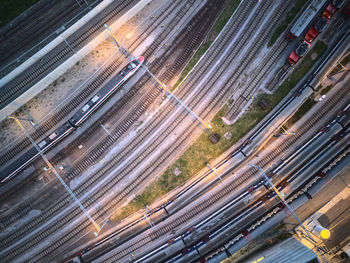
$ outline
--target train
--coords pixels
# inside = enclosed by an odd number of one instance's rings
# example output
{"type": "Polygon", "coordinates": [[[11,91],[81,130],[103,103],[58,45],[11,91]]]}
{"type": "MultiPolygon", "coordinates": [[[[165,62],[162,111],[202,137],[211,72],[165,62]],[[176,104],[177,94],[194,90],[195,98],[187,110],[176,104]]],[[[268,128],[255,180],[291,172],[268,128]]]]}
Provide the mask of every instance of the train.
{"type": "Polygon", "coordinates": [[[323,9],[327,1],[318,0],[314,0],[307,8],[299,18],[289,32],[287,36],[291,39],[295,39],[300,37],[314,18],[321,12],[321,16],[313,24],[306,33],[303,40],[299,44],[297,48],[290,54],[287,60],[290,65],[293,66],[299,61],[299,59],[305,55],[311,47],[311,42],[316,39],[319,34],[324,31],[326,27],[329,23],[331,18],[335,13],[343,4],[345,0],[333,0],[323,9]]]}
{"type": "MultiPolygon", "coordinates": [[[[249,217],[252,214],[259,215],[258,220],[264,217],[275,209],[283,209],[286,207],[276,199],[276,194],[270,188],[263,179],[259,179],[252,185],[238,193],[234,199],[220,209],[220,217],[215,219],[213,215],[193,226],[179,236],[172,239],[167,243],[162,245],[153,251],[145,255],[141,255],[133,262],[158,262],[160,258],[167,262],[207,262],[207,256],[214,248],[219,249],[223,259],[232,255],[236,250],[229,251],[228,247],[220,245],[223,241],[229,242],[232,238],[232,234],[236,233],[238,239],[250,236],[246,225],[252,225],[256,220],[256,216],[249,217]],[[208,234],[207,230],[223,220],[222,213],[230,215],[235,215],[232,220],[215,229],[212,233],[208,234]],[[249,204],[244,203],[247,196],[254,196],[253,201],[249,204]],[[273,203],[273,209],[267,209],[263,207],[265,203],[273,203]],[[240,229],[237,225],[245,226],[245,228],[240,229]]],[[[349,131],[350,123],[350,104],[337,115],[333,121],[323,128],[307,143],[300,148],[297,152],[298,155],[291,159],[286,160],[276,168],[271,169],[267,175],[277,181],[276,185],[279,191],[283,191],[286,195],[286,198],[291,197],[299,191],[294,189],[300,189],[314,177],[323,177],[323,175],[317,172],[313,176],[313,173],[307,170],[301,169],[301,171],[308,176],[300,176],[299,168],[303,166],[300,159],[304,160],[305,155],[312,154],[315,158],[314,162],[317,167],[321,161],[317,154],[323,146],[325,150],[330,150],[330,144],[325,142],[329,141],[333,144],[338,143],[342,145],[341,139],[347,141],[350,135],[349,131]]],[[[314,167],[307,167],[313,169],[316,171],[314,167]]]]}
{"type": "Polygon", "coordinates": [[[313,21],[317,14],[321,14],[329,19],[333,16],[335,12],[343,6],[345,0],[333,0],[329,2],[328,0],[313,0],[305,10],[294,24],[287,35],[288,38],[293,39],[299,38],[304,32],[310,23],[313,21]]]}
{"type": "Polygon", "coordinates": [[[14,177],[22,170],[26,167],[42,153],[44,153],[64,138],[70,134],[82,124],[94,111],[116,91],[141,67],[144,61],[144,57],[141,56],[130,61],[120,72],[119,71],[113,79],[112,85],[108,85],[110,82],[93,95],[78,111],[73,114],[71,118],[59,127],[53,132],[38,143],[37,143],[40,153],[35,146],[32,147],[11,163],[0,170],[0,186],[6,183],[14,177]]]}
{"type": "MultiPolygon", "coordinates": [[[[332,57],[349,35],[350,31],[347,31],[344,35],[335,48],[330,53],[321,65],[317,68],[306,82],[304,86],[295,91],[293,95],[272,115],[246,140],[234,151],[228,154],[215,168],[217,169],[229,161],[236,163],[240,163],[253,153],[261,141],[261,134],[265,134],[269,127],[270,123],[291,104],[301,96],[308,97],[315,91],[319,77],[324,68],[328,68],[327,64],[330,57],[332,57]]],[[[178,204],[182,202],[188,197],[188,191],[197,185],[201,181],[205,179],[212,171],[208,171],[196,181],[169,199],[169,201],[147,213],[147,217],[151,218],[153,223],[157,223],[163,220],[169,215],[174,213],[179,209],[178,204]]],[[[122,240],[132,234],[139,233],[149,226],[145,217],[140,217],[139,219],[124,227],[118,231],[95,243],[90,244],[88,248],[82,251],[82,258],[89,257],[89,253],[94,255],[93,248],[99,247],[108,242],[115,239],[122,240]]],[[[350,123],[350,104],[337,117],[331,124],[327,126],[317,135],[322,139],[325,135],[326,137],[345,129],[349,129],[350,123]],[[325,132],[329,130],[331,132],[325,132]]],[[[181,236],[172,239],[167,243],[158,248],[157,251],[164,253],[168,246],[175,243],[180,244],[181,236]]],[[[176,257],[185,256],[189,252],[198,251],[183,244],[185,247],[182,254],[176,257]]],[[[156,250],[143,259],[147,259],[154,256],[159,257],[162,253],[157,255],[156,250]]],[[[224,247],[219,255],[229,255],[228,250],[224,247]]],[[[243,192],[241,198],[244,198],[245,194],[243,192]]],[[[202,246],[207,241],[203,240],[202,246]]],[[[203,261],[206,259],[202,257],[203,261]]],[[[247,190],[251,191],[252,189],[247,190]]]]}
{"type": "MultiPolygon", "coordinates": [[[[264,180],[258,179],[246,189],[241,189],[232,200],[209,217],[188,229],[176,237],[172,238],[153,251],[145,255],[139,255],[134,259],[130,259],[135,262],[158,262],[167,259],[171,262],[191,262],[191,259],[198,257],[199,262],[206,262],[206,255],[210,252],[213,245],[223,240],[228,239],[230,235],[225,234],[228,228],[236,229],[233,224],[240,222],[247,223],[247,216],[251,213],[264,210],[263,205],[269,200],[273,200],[275,195],[269,188],[264,180]],[[226,214],[235,214],[238,213],[232,221],[230,221],[210,234],[205,233],[209,226],[213,225],[212,221],[219,215],[226,214]],[[246,204],[246,199],[253,196],[255,201],[250,204],[246,204]],[[180,251],[177,255],[176,251],[180,251]]],[[[313,172],[308,172],[310,178],[299,176],[298,170],[304,160],[306,155],[316,156],[316,160],[323,162],[317,155],[322,148],[326,148],[333,143],[340,140],[342,136],[346,136],[346,141],[349,137],[350,119],[350,104],[348,104],[331,122],[312,137],[309,141],[299,148],[291,158],[286,159],[280,164],[269,171],[268,176],[278,181],[278,190],[290,193],[288,196],[294,195],[293,188],[299,189],[308,180],[313,176],[313,172]]],[[[118,237],[118,240],[122,240],[130,235],[135,235],[142,232],[142,229],[149,228],[147,218],[156,223],[163,221],[167,216],[173,214],[179,209],[178,205],[182,203],[181,199],[184,195],[187,199],[185,192],[189,189],[186,189],[172,198],[166,203],[154,209],[142,217],[109,236],[91,245],[68,260],[63,262],[84,262],[84,258],[89,257],[87,254],[94,254],[93,249],[118,237]],[[74,258],[77,261],[69,261],[74,258]]],[[[239,153],[243,153],[244,146],[228,156],[233,159],[239,153]]],[[[223,249],[222,252],[226,257],[233,253],[223,249]]],[[[322,177],[318,172],[316,176],[322,177]]],[[[241,237],[246,232],[243,230],[241,237]]]]}
{"type": "Polygon", "coordinates": [[[309,30],[306,34],[305,36],[305,40],[309,43],[311,43],[320,33],[324,31],[325,28],[330,21],[328,17],[324,16],[322,16],[309,30]]]}
{"type": "Polygon", "coordinates": [[[300,37],[314,18],[321,10],[326,4],[329,1],[325,0],[313,0],[306,9],[300,16],[296,22],[294,24],[290,30],[287,36],[291,39],[295,39],[300,37]]]}

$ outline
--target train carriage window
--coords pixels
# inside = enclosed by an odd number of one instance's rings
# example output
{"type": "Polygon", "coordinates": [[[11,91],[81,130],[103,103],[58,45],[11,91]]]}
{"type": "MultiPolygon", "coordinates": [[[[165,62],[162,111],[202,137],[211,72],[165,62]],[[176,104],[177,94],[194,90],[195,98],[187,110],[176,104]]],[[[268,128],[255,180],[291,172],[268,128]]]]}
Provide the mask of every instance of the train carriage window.
{"type": "Polygon", "coordinates": [[[81,110],[83,113],[87,111],[90,107],[87,103],[81,110]]]}
{"type": "Polygon", "coordinates": [[[48,137],[52,140],[58,135],[55,131],[54,133],[53,133],[48,137]]]}
{"type": "Polygon", "coordinates": [[[98,100],[100,97],[99,93],[98,95],[97,93],[91,100],[94,104],[97,100],[98,102],[98,100]]]}
{"type": "Polygon", "coordinates": [[[46,144],[45,140],[44,140],[42,141],[37,145],[41,148],[43,148],[46,144]]]}
{"type": "Polygon", "coordinates": [[[137,65],[133,62],[131,62],[131,63],[127,65],[127,69],[130,70],[135,68],[136,66],[137,65]]]}

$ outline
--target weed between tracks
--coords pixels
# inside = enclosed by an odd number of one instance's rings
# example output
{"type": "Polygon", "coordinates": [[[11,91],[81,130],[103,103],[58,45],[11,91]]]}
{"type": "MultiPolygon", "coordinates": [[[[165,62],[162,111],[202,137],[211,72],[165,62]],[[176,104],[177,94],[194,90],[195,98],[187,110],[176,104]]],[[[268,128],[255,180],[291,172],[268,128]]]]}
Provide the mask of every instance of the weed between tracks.
{"type": "Polygon", "coordinates": [[[176,83],[171,89],[171,91],[175,90],[184,79],[191,70],[199,60],[204,53],[205,53],[212,43],[212,41],[208,41],[200,48],[198,50],[182,72],[180,77],[176,83]]]}
{"type": "Polygon", "coordinates": [[[310,99],[307,99],[293,115],[285,124],[284,126],[286,126],[286,129],[291,126],[303,117],[316,103],[313,98],[308,98],[310,99]]]}
{"type": "MultiPolygon", "coordinates": [[[[238,6],[240,2],[240,0],[230,0],[229,2],[222,13],[213,27],[214,28],[210,31],[208,35],[209,35],[211,39],[215,39],[217,36],[221,31],[228,21],[238,6]]],[[[176,83],[171,89],[172,91],[175,90],[187,75],[199,60],[204,53],[208,50],[213,41],[211,40],[207,40],[198,50],[190,61],[185,68],[182,73],[179,79],[176,83]]]]}
{"type": "Polygon", "coordinates": [[[212,120],[213,127],[213,132],[216,132],[222,137],[218,144],[214,145],[210,142],[207,134],[202,134],[177,161],[173,164],[155,181],[151,184],[139,195],[134,198],[128,205],[124,207],[111,217],[111,221],[115,222],[122,219],[152,203],[158,198],[162,196],[184,183],[198,172],[205,167],[206,162],[219,156],[233,145],[248,132],[272,110],[290,91],[308,71],[317,60],[325,51],[327,47],[323,42],[318,42],[303,60],[287,80],[271,95],[263,94],[257,97],[248,111],[237,121],[231,125],[225,125],[221,118],[225,115],[227,108],[223,107],[212,120]],[[266,111],[262,111],[258,106],[258,104],[262,98],[267,98],[272,103],[266,111]],[[232,137],[228,140],[223,136],[227,132],[231,133],[232,137]],[[311,59],[311,54],[318,53],[314,60],[311,59]],[[175,169],[180,172],[175,173],[175,169]]]}
{"type": "Polygon", "coordinates": [[[291,11],[288,14],[286,18],[282,22],[275,30],[272,35],[267,45],[269,47],[271,47],[277,40],[280,36],[286,29],[294,18],[299,12],[303,6],[308,2],[304,0],[297,0],[295,4],[291,11]]]}

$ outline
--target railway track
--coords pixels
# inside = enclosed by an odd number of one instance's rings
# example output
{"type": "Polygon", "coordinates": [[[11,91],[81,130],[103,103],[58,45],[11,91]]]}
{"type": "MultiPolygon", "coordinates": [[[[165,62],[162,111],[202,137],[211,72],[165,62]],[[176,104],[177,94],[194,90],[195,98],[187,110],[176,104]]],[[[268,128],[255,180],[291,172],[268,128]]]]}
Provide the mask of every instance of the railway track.
{"type": "MultiPolygon", "coordinates": [[[[70,113],[83,101],[105,81],[109,75],[113,73],[120,65],[117,61],[113,61],[110,66],[111,68],[106,69],[90,84],[74,98],[58,112],[52,116],[46,118],[32,135],[35,140],[43,136],[61,120],[67,116],[70,113]]],[[[42,77],[42,75],[49,66],[51,67],[55,64],[61,62],[61,59],[68,55],[71,50],[67,45],[63,50],[59,49],[56,52],[58,56],[54,55],[52,61],[51,58],[40,68],[35,69],[35,73],[31,74],[27,74],[26,79],[21,82],[18,87],[13,88],[16,89],[20,89],[30,84],[25,80],[42,77]]],[[[4,164],[10,160],[19,153],[30,146],[30,142],[27,138],[23,137],[19,141],[3,154],[0,159],[0,165],[4,164]]],[[[88,40],[88,37],[92,35],[104,25],[104,21],[112,19],[110,14],[106,19],[100,20],[94,25],[93,29],[83,33],[75,41],[70,43],[71,47],[75,48],[81,45],[84,40],[88,40]]],[[[115,7],[111,14],[116,15],[123,11],[123,10],[131,0],[127,0],[123,5],[115,7]]],[[[1,100],[5,100],[5,97],[1,96],[1,100]]],[[[9,93],[5,96],[11,96],[9,93]]]]}
{"type": "MultiPolygon", "coordinates": [[[[132,189],[135,187],[135,186],[141,182],[142,182],[142,178],[138,178],[138,179],[135,183],[130,186],[128,187],[132,189]]],[[[117,182],[109,182],[110,185],[113,185],[117,182]]],[[[107,210],[106,206],[104,210],[107,210]]],[[[158,165],[158,164],[159,163],[155,164],[158,165]]],[[[172,148],[174,148],[173,146],[172,148]]],[[[38,259],[37,257],[36,259],[38,259]]]]}
{"type": "MultiPolygon", "coordinates": [[[[78,139],[74,142],[70,146],[67,152],[67,155],[72,148],[72,147],[80,145],[85,138],[89,138],[96,130],[99,126],[100,122],[106,121],[118,111],[122,105],[123,105],[137,93],[141,87],[141,85],[137,85],[136,87],[130,90],[128,94],[123,97],[122,101],[120,101],[109,110],[103,117],[100,121],[93,124],[93,126],[84,133],[84,138],[78,139]]],[[[167,6],[167,12],[165,12],[151,23],[152,26],[149,26],[142,36],[137,37],[130,47],[133,51],[151,32],[161,24],[162,20],[172,12],[178,8],[182,7],[179,3],[179,1],[175,1],[167,6]]],[[[99,76],[96,80],[89,84],[89,86],[94,86],[86,91],[82,91],[84,94],[84,96],[90,96],[89,93],[103,83],[108,76],[109,75],[113,74],[113,70],[117,69],[119,64],[117,58],[99,76]]],[[[10,196],[14,195],[23,188],[36,182],[36,176],[31,176],[15,186],[0,197],[5,200],[10,196]]],[[[1,228],[3,228],[10,224],[20,217],[24,217],[23,209],[17,211],[12,217],[8,217],[1,219],[0,224],[1,228]]],[[[56,122],[65,117],[70,113],[66,110],[74,107],[74,105],[70,107],[66,106],[63,110],[59,112],[57,117],[55,118],[54,117],[45,124],[49,125],[53,124],[50,121],[55,119],[56,122]]],[[[151,56],[155,50],[156,46],[153,46],[148,49],[148,54],[151,56]]],[[[63,156],[59,154],[58,157],[53,159],[52,162],[54,162],[63,156]]],[[[31,204],[29,201],[24,207],[31,208],[31,204]]],[[[21,149],[21,144],[15,147],[15,149],[21,149]]],[[[161,39],[165,38],[165,33],[163,35],[161,39]]],[[[77,100],[79,100],[76,97],[73,101],[77,100]]],[[[35,175],[39,175],[37,171],[35,175]]]]}
{"type": "Polygon", "coordinates": [[[231,107],[229,111],[226,115],[229,120],[232,121],[238,116],[239,112],[243,105],[249,101],[251,101],[250,97],[254,90],[256,90],[261,83],[264,77],[274,64],[278,62],[281,57],[286,49],[289,43],[286,39],[282,38],[277,42],[269,52],[262,60],[265,63],[261,63],[257,68],[252,74],[252,78],[250,80],[245,86],[246,87],[240,96],[237,102],[231,107]]]}
{"type": "MultiPolygon", "coordinates": [[[[182,17],[180,15],[176,17],[182,17]]],[[[49,211],[52,212],[53,212],[53,210],[49,211]]],[[[190,31],[187,32],[190,33],[190,31]]],[[[192,42],[194,42],[193,39],[192,42]]],[[[158,45],[158,43],[155,44],[158,45]]],[[[170,75],[168,74],[167,74],[168,76],[170,75]]],[[[168,33],[167,31],[166,33],[168,33]]],[[[31,226],[33,226],[32,224],[31,226]]],[[[189,50],[190,50],[190,49],[189,48],[189,50]]],[[[57,208],[57,207],[56,206],[56,208],[57,208]]],[[[56,211],[57,211],[57,210],[56,209],[56,211]]]]}
{"type": "Polygon", "coordinates": [[[41,47],[46,43],[56,37],[58,33],[66,28],[89,10],[100,2],[100,0],[90,2],[88,7],[85,1],[80,0],[80,1],[71,0],[69,1],[63,1],[60,3],[54,3],[51,1],[41,1],[31,8],[32,11],[26,11],[26,15],[16,19],[13,25],[3,27],[0,33],[0,41],[2,42],[0,63],[4,66],[0,70],[0,78],[6,75],[11,69],[16,67],[24,56],[28,56],[35,53],[41,47]]]}
{"type": "MultiPolygon", "coordinates": [[[[185,114],[182,114],[182,118],[185,118],[185,114]]],[[[187,136],[183,136],[184,140],[186,137],[187,136]]],[[[172,153],[172,150],[171,152],[172,149],[170,149],[170,153],[172,153]]],[[[217,100],[217,102],[219,101],[221,100],[217,100]]],[[[211,112],[206,113],[208,114],[211,112]]],[[[222,97],[219,98],[222,99],[222,97]]],[[[174,108],[174,107],[175,106],[171,107],[174,108]]],[[[134,187],[134,185],[131,186],[134,187]]],[[[138,183],[140,182],[135,182],[138,183]]],[[[66,241],[61,241],[64,242],[66,241]]],[[[181,141],[183,141],[182,139],[181,141]]],[[[38,259],[37,257],[36,259],[38,259]]]]}
{"type": "MultiPolygon", "coordinates": [[[[142,181],[141,178],[137,178],[139,179],[130,187],[129,185],[129,188],[134,188],[135,183],[136,185],[140,183],[142,181]]],[[[93,199],[95,200],[95,198],[91,198],[90,200],[94,200],[93,199]]],[[[114,183],[114,181],[112,185],[116,184],[114,183]]],[[[132,189],[127,189],[129,191],[132,189]]],[[[173,148],[177,148],[175,147],[170,147],[173,148]]],[[[265,8],[267,8],[266,5],[265,8]]],[[[102,192],[104,191],[99,191],[102,192]]]]}
{"type": "MultiPolygon", "coordinates": [[[[249,168],[246,172],[238,177],[231,183],[227,185],[220,191],[209,197],[203,202],[195,206],[191,206],[191,210],[176,217],[173,216],[171,222],[161,228],[150,232],[145,237],[141,237],[129,246],[127,247],[121,247],[121,251],[119,251],[103,262],[116,262],[136,251],[137,249],[147,247],[148,243],[154,242],[159,238],[166,234],[169,234],[174,229],[195,218],[199,215],[203,215],[206,210],[220,203],[234,191],[238,189],[240,185],[252,178],[258,173],[255,168],[249,168]]],[[[267,157],[258,162],[258,165],[265,169],[277,160],[294,145],[296,145],[297,141],[303,136],[308,133],[310,134],[311,128],[316,126],[323,122],[328,122],[322,118],[332,111],[332,109],[342,101],[341,105],[348,101],[345,99],[350,90],[350,89],[342,89],[340,93],[336,93],[325,106],[302,125],[300,129],[296,130],[296,136],[290,136],[285,140],[274,150],[266,154],[267,157]]]]}
{"type": "MultiPolygon", "coordinates": [[[[201,10],[201,14],[196,19],[197,23],[193,27],[191,23],[180,35],[175,44],[173,44],[174,48],[169,49],[162,57],[162,59],[154,61],[149,67],[151,72],[157,72],[166,64],[167,58],[174,56],[173,54],[177,46],[186,43],[183,51],[180,56],[175,58],[176,64],[171,66],[160,78],[164,83],[169,82],[184,66],[194,49],[198,47],[205,34],[205,26],[211,23],[209,20],[215,13],[216,9],[211,9],[212,15],[205,16],[209,10],[201,10]],[[190,38],[188,36],[193,34],[193,28],[202,33],[190,38]]],[[[67,180],[71,180],[83,172],[87,168],[93,164],[113,145],[117,142],[120,138],[141,116],[144,112],[155,100],[161,94],[162,90],[152,88],[150,92],[139,104],[135,105],[134,109],[114,131],[102,141],[98,144],[95,145],[94,149],[81,159],[76,162],[70,170],[67,175],[67,180]]],[[[150,76],[145,76],[136,85],[138,90],[143,86],[150,82],[150,76]]],[[[70,150],[71,144],[66,151],[66,156],[76,147],[80,144],[80,139],[70,150]]],[[[113,113],[115,108],[118,109],[123,105],[116,105],[108,112],[113,113]]],[[[161,44],[157,40],[151,48],[155,48],[161,44]]],[[[145,53],[148,55],[148,49],[145,53]]],[[[89,137],[83,138],[81,139],[84,140],[89,137]]],[[[177,17],[181,17],[180,13],[177,17]]],[[[165,32],[166,36],[169,32],[165,32]]],[[[91,134],[96,131],[94,129],[91,134]]],[[[57,163],[61,162],[57,159],[57,163]]]]}
{"type": "MultiPolygon", "coordinates": [[[[37,129],[30,135],[36,140],[43,138],[43,137],[61,121],[71,114],[74,110],[76,108],[97,90],[121,65],[120,61],[122,54],[110,62],[106,67],[99,75],[86,85],[82,91],[73,98],[58,111],[51,116],[47,116],[43,121],[41,121],[37,129]]],[[[129,49],[133,51],[147,38],[149,34],[159,27],[165,17],[170,14],[179,7],[180,3],[176,1],[169,4],[166,12],[154,19],[146,31],[145,31],[130,45],[129,49]]],[[[15,145],[11,144],[9,148],[0,158],[0,165],[3,165],[17,155],[31,146],[31,142],[25,137],[23,137],[19,140],[17,140],[15,145]]],[[[156,47],[154,46],[153,48],[149,48],[147,53],[150,55],[155,51],[156,47]]],[[[164,33],[160,40],[164,39],[164,33]]],[[[136,93],[137,89],[133,92],[136,93]]],[[[131,94],[129,94],[129,100],[131,94]]]]}
{"type": "MultiPolygon", "coordinates": [[[[91,127],[84,132],[84,135],[75,140],[73,143],[63,150],[63,153],[59,153],[57,157],[53,158],[52,162],[55,163],[66,154],[67,155],[85,140],[91,136],[95,133],[97,128],[100,128],[100,122],[105,122],[109,119],[129,100],[139,91],[143,84],[139,83],[136,87],[132,89],[106,113],[104,115],[99,121],[94,123],[91,127]]],[[[153,22],[151,27],[144,33],[142,37],[138,37],[131,46],[132,49],[135,49],[146,37],[150,32],[159,26],[163,18],[173,11],[179,10],[183,7],[179,1],[176,1],[171,4],[168,7],[169,12],[165,12],[165,13],[153,22]]],[[[108,69],[112,69],[116,70],[119,65],[117,58],[105,71],[91,84],[95,88],[102,84],[108,76],[108,75],[113,73],[108,69]]],[[[28,180],[33,180],[30,178],[26,180],[12,189],[9,190],[6,194],[2,195],[2,198],[5,199],[10,196],[19,191],[20,187],[27,187],[28,183],[28,180]]],[[[147,49],[146,54],[150,56],[154,53],[159,43],[152,45],[147,49]]],[[[69,113],[66,109],[71,108],[66,106],[63,112],[58,113],[57,122],[62,117],[66,117],[69,113]]],[[[127,126],[121,125],[119,130],[115,132],[118,136],[120,131],[124,132],[127,126]]],[[[158,40],[163,40],[166,36],[168,32],[164,32],[158,40]]],[[[89,88],[87,91],[83,91],[85,96],[91,96],[89,88]]],[[[181,14],[179,13],[180,16],[189,9],[182,9],[181,14]]],[[[139,109],[136,110],[138,111],[145,106],[144,105],[139,105],[139,109]]],[[[174,25],[168,28],[173,28],[177,20],[172,24],[174,25]]],[[[159,68],[164,65],[159,64],[158,67],[159,68]]],[[[126,122],[130,125],[130,119],[126,122]]],[[[145,80],[143,78],[143,83],[145,80]]],[[[109,141],[107,144],[111,142],[109,141]]],[[[134,117],[133,115],[130,116],[134,117]]]]}
{"type": "Polygon", "coordinates": [[[97,17],[90,21],[91,26],[85,31],[80,31],[69,37],[66,41],[69,43],[70,47],[63,42],[45,56],[42,63],[36,64],[32,66],[30,71],[26,71],[18,78],[6,84],[6,89],[1,89],[0,104],[0,108],[4,107],[9,103],[22,94],[32,85],[44,77],[47,73],[52,71],[56,67],[64,61],[68,59],[73,53],[86,43],[92,40],[95,34],[99,33],[104,28],[103,25],[113,20],[113,18],[126,11],[128,7],[138,1],[135,0],[126,0],[118,3],[108,12],[104,11],[102,17],[97,17]]]}

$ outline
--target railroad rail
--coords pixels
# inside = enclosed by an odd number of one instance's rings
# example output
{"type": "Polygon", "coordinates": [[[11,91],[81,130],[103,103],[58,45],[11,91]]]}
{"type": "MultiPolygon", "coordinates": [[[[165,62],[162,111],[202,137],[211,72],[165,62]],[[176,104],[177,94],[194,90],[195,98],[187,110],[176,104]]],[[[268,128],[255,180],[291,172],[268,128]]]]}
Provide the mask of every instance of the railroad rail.
{"type": "MultiPolygon", "coordinates": [[[[171,147],[174,148],[169,150],[170,154],[171,154],[173,149],[177,147],[178,145],[171,147]]],[[[182,142],[188,137],[184,136],[181,138],[181,142],[182,142]]],[[[138,181],[137,180],[136,184],[130,186],[130,188],[135,186],[135,185],[139,183],[143,180],[140,180],[140,182],[138,181]]],[[[223,96],[218,96],[218,100],[215,102],[217,102],[221,99],[222,99],[223,96]]],[[[40,255],[38,255],[38,257],[36,259],[40,258],[39,256],[44,256],[44,254],[40,255]]],[[[220,95],[227,95],[223,92],[221,93],[224,93],[220,95]]],[[[185,118],[185,114],[184,116],[183,114],[182,119],[185,118]]],[[[212,106],[210,110],[209,108],[209,111],[212,110],[213,107],[212,106]]],[[[64,239],[63,241],[59,241],[61,242],[65,242],[64,239]]],[[[204,94],[207,91],[203,91],[204,94]]],[[[186,133],[187,136],[190,133],[186,133]]],[[[167,113],[163,115],[166,116],[166,114],[169,114],[167,113]]],[[[172,108],[176,107],[174,106],[172,107],[170,108],[172,108]]],[[[78,231],[82,229],[81,227],[78,231]]],[[[263,4],[262,6],[264,6],[263,4]]],[[[195,104],[194,102],[193,104],[195,104]]],[[[93,197],[92,199],[94,199],[93,197]]],[[[207,113],[208,115],[208,112],[207,113]]],[[[192,130],[193,132],[193,129],[192,130]]]]}
{"type": "Polygon", "coordinates": [[[66,42],[63,42],[50,52],[43,57],[43,61],[35,64],[17,78],[6,84],[6,87],[0,90],[0,109],[3,108],[16,98],[22,94],[29,88],[45,76],[64,61],[65,61],[78,49],[93,39],[95,35],[103,30],[103,25],[113,20],[119,15],[124,12],[133,4],[138,0],[126,0],[114,4],[109,11],[103,11],[100,17],[96,17],[89,22],[85,29],[80,31],[66,39],[70,46],[67,46],[66,42]]]}

